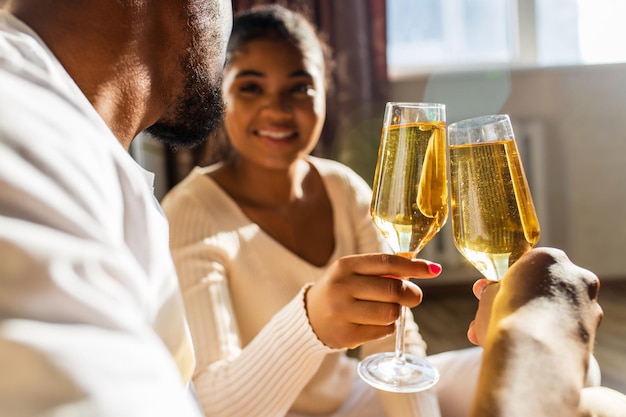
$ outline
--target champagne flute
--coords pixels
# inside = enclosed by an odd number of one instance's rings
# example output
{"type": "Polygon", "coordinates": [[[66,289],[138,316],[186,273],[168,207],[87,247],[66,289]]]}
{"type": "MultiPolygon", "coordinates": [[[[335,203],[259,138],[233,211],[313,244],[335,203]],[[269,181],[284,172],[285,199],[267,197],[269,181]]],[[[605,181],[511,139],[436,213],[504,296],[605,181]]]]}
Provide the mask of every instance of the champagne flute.
{"type": "MultiPolygon", "coordinates": [[[[382,133],[373,187],[371,210],[373,221],[396,254],[413,259],[419,252],[437,233],[446,222],[448,212],[447,155],[445,128],[445,106],[441,104],[419,103],[386,103],[382,133]]],[[[404,331],[407,307],[402,307],[396,328],[395,351],[371,355],[359,363],[358,370],[360,376],[368,383],[378,389],[394,392],[417,392],[427,389],[436,384],[439,378],[439,371],[424,358],[404,352],[404,331]]]]}
{"type": "Polygon", "coordinates": [[[455,246],[464,257],[489,280],[498,281],[515,261],[536,245],[540,236],[540,227],[515,140],[509,117],[505,115],[487,115],[450,124],[448,131],[450,162],[451,213],[455,246]]]}

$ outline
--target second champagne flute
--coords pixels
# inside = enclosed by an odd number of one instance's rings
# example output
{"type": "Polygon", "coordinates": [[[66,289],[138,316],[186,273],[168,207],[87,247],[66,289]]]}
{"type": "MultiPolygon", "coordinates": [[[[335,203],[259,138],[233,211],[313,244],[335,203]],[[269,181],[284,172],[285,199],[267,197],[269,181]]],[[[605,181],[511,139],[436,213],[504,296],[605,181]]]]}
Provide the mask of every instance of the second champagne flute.
{"type": "MultiPolygon", "coordinates": [[[[382,133],[373,187],[371,210],[373,221],[396,254],[413,259],[437,233],[446,222],[448,210],[447,175],[447,152],[445,128],[445,108],[444,104],[416,103],[386,103],[382,133]]],[[[369,384],[379,389],[394,392],[415,392],[427,389],[437,383],[439,376],[438,370],[424,358],[404,352],[404,328],[406,317],[406,308],[402,307],[396,328],[396,339],[395,352],[381,353],[369,356],[359,363],[358,370],[361,377],[369,384]]]]}
{"type": "Polygon", "coordinates": [[[487,278],[494,281],[500,280],[510,265],[535,246],[540,236],[540,228],[508,115],[488,115],[465,120],[451,124],[448,130],[450,161],[452,224],[455,244],[460,253],[487,278]]]}

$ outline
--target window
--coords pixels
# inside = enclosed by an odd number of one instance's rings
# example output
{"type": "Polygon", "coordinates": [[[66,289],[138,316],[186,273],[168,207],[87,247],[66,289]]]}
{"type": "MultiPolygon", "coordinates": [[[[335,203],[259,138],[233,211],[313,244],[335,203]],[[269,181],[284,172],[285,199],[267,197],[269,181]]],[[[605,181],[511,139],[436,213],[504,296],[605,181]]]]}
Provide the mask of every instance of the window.
{"type": "Polygon", "coordinates": [[[508,62],[512,59],[513,43],[510,28],[513,22],[510,7],[511,2],[506,0],[387,0],[388,67],[392,76],[407,75],[420,70],[424,71],[434,67],[478,64],[483,63],[508,62]]]}
{"type": "Polygon", "coordinates": [[[622,0],[387,0],[388,62],[390,77],[395,78],[436,70],[463,70],[473,67],[489,65],[545,66],[618,62],[626,62],[626,48],[619,44],[626,38],[626,2],[622,0]]]}
{"type": "Polygon", "coordinates": [[[582,63],[599,63],[626,62],[626,49],[623,44],[626,39],[626,3],[622,0],[579,0],[579,23],[578,27],[580,39],[579,43],[582,63]]]}

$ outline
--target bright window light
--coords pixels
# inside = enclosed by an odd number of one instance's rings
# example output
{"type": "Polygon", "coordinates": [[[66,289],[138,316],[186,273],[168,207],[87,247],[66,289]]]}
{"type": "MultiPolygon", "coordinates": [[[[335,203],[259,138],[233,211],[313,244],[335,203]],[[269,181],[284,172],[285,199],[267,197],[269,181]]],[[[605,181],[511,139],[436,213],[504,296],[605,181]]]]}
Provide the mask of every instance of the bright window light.
{"type": "Polygon", "coordinates": [[[626,40],[626,1],[622,0],[578,0],[579,14],[579,37],[581,58],[584,63],[610,63],[626,61],[626,48],[623,44],[626,40]]]}
{"type": "Polygon", "coordinates": [[[387,59],[390,79],[395,79],[435,71],[460,71],[492,65],[529,66],[554,66],[626,62],[626,0],[387,0],[387,59]]]}

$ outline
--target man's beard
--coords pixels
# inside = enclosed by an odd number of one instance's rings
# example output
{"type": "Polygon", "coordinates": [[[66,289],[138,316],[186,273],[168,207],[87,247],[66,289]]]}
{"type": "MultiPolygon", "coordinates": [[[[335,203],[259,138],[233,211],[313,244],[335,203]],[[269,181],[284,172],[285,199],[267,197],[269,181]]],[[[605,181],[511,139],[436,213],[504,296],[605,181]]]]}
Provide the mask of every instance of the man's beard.
{"type": "Polygon", "coordinates": [[[218,30],[222,25],[221,21],[225,12],[219,9],[220,3],[197,0],[189,3],[187,13],[188,28],[190,36],[189,47],[179,63],[184,76],[183,92],[165,112],[163,116],[145,131],[157,139],[175,148],[180,146],[191,147],[202,144],[221,123],[224,111],[221,89],[221,72],[223,68],[225,44],[228,34],[223,34],[218,30]]]}
{"type": "Polygon", "coordinates": [[[223,118],[224,107],[221,90],[221,84],[219,80],[212,82],[207,80],[191,69],[187,75],[187,82],[182,100],[168,114],[145,130],[157,140],[164,142],[174,148],[181,147],[193,147],[202,144],[208,137],[220,124],[223,118]]]}

